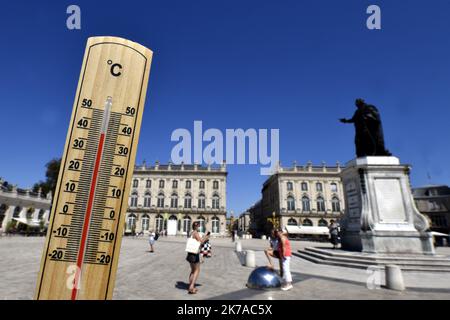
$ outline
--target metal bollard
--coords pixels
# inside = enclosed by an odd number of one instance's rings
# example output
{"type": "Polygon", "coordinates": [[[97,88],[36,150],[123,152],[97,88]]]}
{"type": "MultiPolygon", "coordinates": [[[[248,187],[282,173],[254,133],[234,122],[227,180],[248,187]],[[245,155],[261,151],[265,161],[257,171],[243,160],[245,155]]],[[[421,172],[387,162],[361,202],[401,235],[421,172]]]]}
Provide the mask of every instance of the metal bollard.
{"type": "Polygon", "coordinates": [[[403,279],[402,272],[399,266],[395,265],[386,265],[385,268],[386,288],[394,290],[401,291],[405,290],[404,280],[403,279]]]}
{"type": "Polygon", "coordinates": [[[267,239],[265,235],[262,235],[261,239],[264,240],[266,240],[267,239]]]}
{"type": "Polygon", "coordinates": [[[242,250],[242,246],[240,241],[236,241],[235,248],[236,252],[241,252],[242,250]]]}
{"type": "Polygon", "coordinates": [[[246,253],[245,265],[248,267],[250,267],[254,268],[256,266],[255,259],[255,252],[252,250],[247,250],[246,253]]]}

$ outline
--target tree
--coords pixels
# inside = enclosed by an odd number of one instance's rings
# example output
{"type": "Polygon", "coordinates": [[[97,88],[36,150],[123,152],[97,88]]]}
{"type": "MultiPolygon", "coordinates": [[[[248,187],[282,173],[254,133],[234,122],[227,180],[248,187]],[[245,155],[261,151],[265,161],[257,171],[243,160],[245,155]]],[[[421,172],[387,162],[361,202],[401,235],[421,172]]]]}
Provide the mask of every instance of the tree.
{"type": "Polygon", "coordinates": [[[56,185],[58,178],[61,163],[61,159],[60,158],[58,159],[57,158],[50,160],[46,165],[46,180],[44,181],[40,181],[33,186],[33,192],[38,192],[40,188],[43,194],[47,194],[51,191],[53,196],[55,193],[56,185]]]}

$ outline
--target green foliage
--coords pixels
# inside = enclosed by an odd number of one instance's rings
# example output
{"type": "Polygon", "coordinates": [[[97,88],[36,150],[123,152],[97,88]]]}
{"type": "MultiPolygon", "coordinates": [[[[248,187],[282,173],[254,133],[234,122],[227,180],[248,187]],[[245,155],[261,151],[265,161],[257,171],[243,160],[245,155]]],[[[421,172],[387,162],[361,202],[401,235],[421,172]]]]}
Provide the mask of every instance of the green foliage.
{"type": "Polygon", "coordinates": [[[53,159],[49,161],[46,165],[46,180],[44,181],[40,181],[33,186],[33,192],[38,192],[41,187],[41,189],[43,194],[47,194],[51,191],[53,196],[54,195],[59,172],[61,163],[61,159],[57,159],[53,159]]]}

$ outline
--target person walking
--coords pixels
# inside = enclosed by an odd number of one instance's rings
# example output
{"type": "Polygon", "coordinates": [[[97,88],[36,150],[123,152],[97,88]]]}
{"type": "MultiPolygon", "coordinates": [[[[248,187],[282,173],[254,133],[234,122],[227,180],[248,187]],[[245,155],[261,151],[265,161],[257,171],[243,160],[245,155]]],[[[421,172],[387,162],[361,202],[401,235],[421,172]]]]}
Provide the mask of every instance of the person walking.
{"type": "Polygon", "coordinates": [[[330,223],[329,227],[330,241],[333,245],[333,249],[336,249],[339,242],[339,225],[333,220],[331,220],[330,223]]]}
{"type": "Polygon", "coordinates": [[[282,260],[283,279],[284,283],[281,288],[281,290],[285,291],[289,290],[293,288],[292,281],[292,276],[290,270],[290,262],[292,254],[290,242],[285,233],[280,229],[278,229],[275,234],[279,241],[278,246],[281,262],[282,260]]]}
{"type": "Polygon", "coordinates": [[[200,271],[200,246],[204,243],[209,240],[209,233],[203,237],[201,237],[198,231],[199,225],[198,221],[192,224],[192,232],[190,238],[188,241],[186,251],[188,252],[186,259],[190,263],[191,271],[189,277],[189,281],[188,294],[196,294],[198,290],[195,287],[195,283],[199,275],[200,271]],[[195,249],[191,248],[191,243],[193,243],[192,238],[197,242],[195,249]]]}
{"type": "Polygon", "coordinates": [[[152,229],[149,234],[149,240],[150,250],[149,252],[153,253],[154,251],[154,246],[156,239],[156,234],[152,229]]]}

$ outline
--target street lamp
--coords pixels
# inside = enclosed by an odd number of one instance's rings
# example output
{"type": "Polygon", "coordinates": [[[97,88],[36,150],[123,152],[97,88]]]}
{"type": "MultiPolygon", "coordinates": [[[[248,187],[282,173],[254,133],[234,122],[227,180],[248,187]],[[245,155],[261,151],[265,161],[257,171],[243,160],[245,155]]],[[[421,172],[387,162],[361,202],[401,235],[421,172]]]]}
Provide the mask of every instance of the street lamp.
{"type": "Polygon", "coordinates": [[[275,229],[278,229],[279,227],[279,220],[275,215],[275,211],[274,211],[271,218],[267,218],[267,221],[271,223],[275,229]]]}

